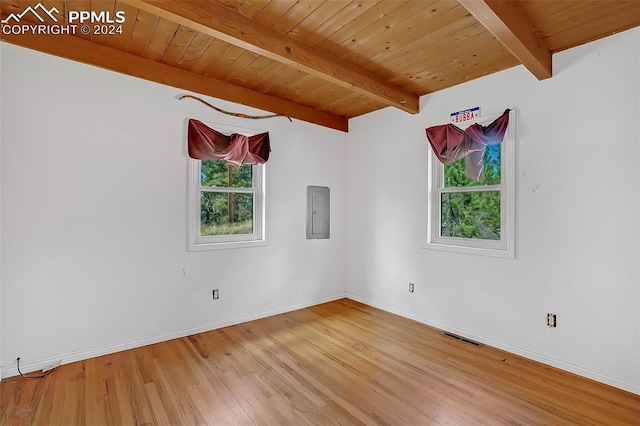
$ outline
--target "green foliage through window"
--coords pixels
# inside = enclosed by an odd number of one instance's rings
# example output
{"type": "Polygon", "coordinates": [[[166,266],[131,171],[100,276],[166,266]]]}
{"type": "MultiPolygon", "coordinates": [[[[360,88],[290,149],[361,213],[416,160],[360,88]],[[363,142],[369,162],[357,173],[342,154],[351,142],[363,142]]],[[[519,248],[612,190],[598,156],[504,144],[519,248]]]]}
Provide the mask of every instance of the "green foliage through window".
{"type": "Polygon", "coordinates": [[[444,166],[444,187],[462,187],[488,185],[496,185],[501,183],[501,150],[500,145],[486,147],[483,162],[484,163],[483,172],[484,178],[479,181],[475,181],[469,178],[465,175],[465,167],[467,158],[460,159],[451,164],[444,166]]]}
{"type": "Polygon", "coordinates": [[[467,238],[493,240],[500,240],[500,191],[478,191],[476,192],[454,192],[441,194],[441,236],[448,237],[467,238]]]}
{"type": "Polygon", "coordinates": [[[484,157],[483,179],[479,181],[470,180],[465,174],[466,157],[444,167],[444,188],[451,188],[469,187],[470,191],[458,192],[449,192],[442,190],[440,204],[441,208],[440,229],[441,236],[448,237],[494,240],[500,240],[501,219],[500,202],[500,191],[487,191],[473,190],[473,187],[499,185],[501,181],[501,150],[500,146],[487,147],[484,157]]]}
{"type": "Polygon", "coordinates": [[[245,165],[238,167],[232,166],[222,161],[216,160],[206,161],[201,161],[201,187],[222,187],[245,188],[250,188],[253,186],[252,177],[253,169],[251,165],[245,165]]]}
{"type": "Polygon", "coordinates": [[[222,161],[202,161],[201,168],[201,185],[203,189],[200,194],[201,213],[201,235],[206,236],[221,235],[250,234],[254,232],[253,216],[254,210],[254,192],[234,192],[233,189],[253,188],[252,165],[246,165],[239,167],[232,166],[222,161]],[[226,191],[216,191],[216,189],[226,189],[226,191]]]}

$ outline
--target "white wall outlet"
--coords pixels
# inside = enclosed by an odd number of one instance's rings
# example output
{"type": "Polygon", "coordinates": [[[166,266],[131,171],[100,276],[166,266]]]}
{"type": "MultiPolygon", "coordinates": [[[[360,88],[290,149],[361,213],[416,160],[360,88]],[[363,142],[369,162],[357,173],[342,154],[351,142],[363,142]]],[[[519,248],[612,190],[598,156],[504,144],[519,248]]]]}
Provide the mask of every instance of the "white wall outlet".
{"type": "Polygon", "coordinates": [[[414,283],[411,283],[410,281],[409,286],[409,291],[410,293],[414,293],[415,289],[415,287],[414,283]]]}
{"type": "Polygon", "coordinates": [[[219,298],[219,289],[214,289],[213,292],[213,300],[218,300],[219,298]]]}

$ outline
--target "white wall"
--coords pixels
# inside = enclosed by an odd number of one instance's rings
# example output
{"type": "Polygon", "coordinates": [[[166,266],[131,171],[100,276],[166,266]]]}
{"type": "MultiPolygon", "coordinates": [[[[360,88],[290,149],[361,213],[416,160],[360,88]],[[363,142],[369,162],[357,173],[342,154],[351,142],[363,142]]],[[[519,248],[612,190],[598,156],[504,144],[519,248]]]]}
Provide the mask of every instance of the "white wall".
{"type": "MultiPolygon", "coordinates": [[[[2,360],[2,320],[3,317],[2,312],[2,261],[1,263],[2,255],[2,180],[0,179],[0,382],[2,379],[3,375],[1,366],[3,365],[2,360]]],[[[1,78],[1,73],[0,75],[0,177],[2,176],[2,141],[3,137],[2,130],[3,129],[2,122],[2,116],[3,102],[1,78]]],[[[2,49],[0,46],[0,74],[3,68],[2,65],[2,49]]]]}
{"type": "MultiPolygon", "coordinates": [[[[254,121],[221,115],[192,100],[175,99],[182,91],[2,43],[2,208],[2,359],[4,376],[14,374],[15,359],[20,355],[26,370],[39,368],[51,360],[71,361],[317,303],[344,296],[346,134],[293,120],[293,124],[282,118],[254,121]],[[187,177],[186,118],[270,131],[273,152],[267,166],[267,217],[268,247],[197,252],[186,252],[187,177]],[[331,240],[305,240],[306,185],[325,185],[331,187],[331,240]],[[211,289],[220,288],[220,301],[211,301],[211,289]]],[[[248,113],[261,112],[218,100],[209,100],[224,109],[248,113]]]]}
{"type": "Polygon", "coordinates": [[[352,120],[349,138],[347,288],[351,297],[463,335],[639,393],[640,389],[640,315],[639,232],[640,88],[640,29],[636,29],[554,55],[554,78],[539,82],[521,66],[423,97],[420,115],[410,116],[389,108],[352,120]],[[517,109],[517,179],[516,260],[510,260],[424,250],[426,226],[427,145],[424,128],[448,122],[450,112],[480,105],[483,116],[501,112],[507,107],[517,109]],[[546,328],[546,312],[558,314],[558,329],[546,328]],[[409,282],[415,282],[415,294],[408,293],[409,282]]]}

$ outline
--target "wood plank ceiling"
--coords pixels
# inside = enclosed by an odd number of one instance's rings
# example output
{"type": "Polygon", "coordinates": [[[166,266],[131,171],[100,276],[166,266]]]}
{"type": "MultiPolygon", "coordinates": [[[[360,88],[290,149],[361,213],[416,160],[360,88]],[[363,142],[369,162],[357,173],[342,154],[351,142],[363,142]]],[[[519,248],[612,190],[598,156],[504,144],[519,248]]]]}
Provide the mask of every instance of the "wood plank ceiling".
{"type": "MultiPolygon", "coordinates": [[[[69,21],[69,11],[122,12],[126,15],[121,34],[96,34],[92,24],[90,34],[81,34],[79,24],[75,35],[14,34],[5,27],[17,23],[15,17],[3,25],[2,37],[4,41],[191,91],[233,101],[344,131],[348,130],[348,119],[389,106],[411,113],[417,113],[420,96],[523,63],[539,79],[552,77],[551,58],[553,53],[640,25],[640,0],[561,1],[557,0],[360,0],[44,0],[39,2],[49,10],[57,8],[58,25],[77,24],[69,21]]],[[[4,20],[39,4],[31,0],[0,0],[0,14],[4,20]]],[[[40,24],[33,14],[24,14],[19,21],[40,24]]]]}

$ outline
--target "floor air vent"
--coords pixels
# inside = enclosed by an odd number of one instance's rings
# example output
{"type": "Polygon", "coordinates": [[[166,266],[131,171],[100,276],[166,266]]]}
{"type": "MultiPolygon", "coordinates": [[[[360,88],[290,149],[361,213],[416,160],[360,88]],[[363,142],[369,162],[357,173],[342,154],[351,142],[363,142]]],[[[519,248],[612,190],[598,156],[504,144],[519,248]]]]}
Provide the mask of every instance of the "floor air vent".
{"type": "Polygon", "coordinates": [[[459,336],[452,333],[446,332],[442,333],[447,337],[455,339],[474,346],[477,347],[481,347],[482,345],[481,343],[459,336]]]}

